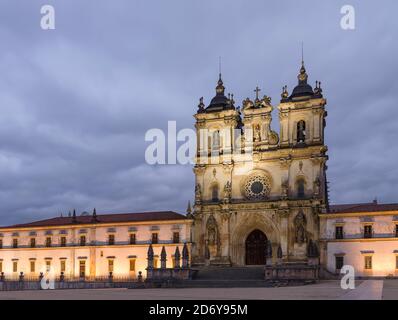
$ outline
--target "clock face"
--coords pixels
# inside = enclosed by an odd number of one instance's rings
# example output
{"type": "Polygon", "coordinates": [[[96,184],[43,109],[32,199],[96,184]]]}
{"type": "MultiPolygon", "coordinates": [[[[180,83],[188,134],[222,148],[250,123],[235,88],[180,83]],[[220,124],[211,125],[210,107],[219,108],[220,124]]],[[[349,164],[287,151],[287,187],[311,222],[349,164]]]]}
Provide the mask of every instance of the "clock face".
{"type": "Polygon", "coordinates": [[[269,194],[270,190],[270,183],[269,178],[265,176],[256,175],[251,177],[246,181],[244,188],[244,190],[246,198],[251,199],[262,199],[266,198],[269,194]]]}

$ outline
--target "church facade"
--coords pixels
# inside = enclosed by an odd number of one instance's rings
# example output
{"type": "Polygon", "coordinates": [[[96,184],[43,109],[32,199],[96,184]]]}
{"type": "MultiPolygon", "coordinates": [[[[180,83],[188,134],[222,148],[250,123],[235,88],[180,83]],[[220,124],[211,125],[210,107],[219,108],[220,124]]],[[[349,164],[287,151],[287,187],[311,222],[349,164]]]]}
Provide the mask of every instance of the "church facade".
{"type": "Polygon", "coordinates": [[[325,108],[326,102],[318,81],[314,90],[308,83],[308,76],[303,62],[298,77],[298,83],[290,95],[287,91],[287,86],[283,88],[282,97],[278,105],[280,130],[279,134],[271,129],[273,107],[268,96],[260,97],[258,87],[253,101],[248,98],[243,101],[241,109],[235,107],[232,95],[225,96],[225,89],[220,75],[216,90],[216,95],[206,108],[202,98],[195,116],[198,142],[197,158],[194,170],[196,179],[193,236],[193,261],[199,264],[234,265],[266,264],[266,244],[272,245],[273,259],[276,259],[277,253],[281,254],[283,261],[307,261],[307,245],[310,240],[317,244],[319,237],[319,215],[328,210],[327,183],[326,179],[327,147],[324,142],[325,119],[327,115],[325,108]]]}
{"type": "Polygon", "coordinates": [[[192,263],[199,265],[243,266],[248,265],[308,265],[316,261],[326,273],[338,274],[345,264],[353,266],[357,276],[398,276],[398,205],[373,203],[342,205],[329,205],[326,173],[328,156],[324,133],[327,113],[326,104],[320,82],[316,81],[315,88],[311,87],[305,67],[303,62],[298,75],[298,83],[289,95],[286,85],[282,91],[281,98],[277,106],[280,133],[271,130],[273,104],[268,96],[260,97],[258,87],[254,101],[248,98],[242,102],[242,108],[236,107],[232,94],[225,95],[225,88],[220,74],[215,96],[206,107],[201,97],[196,115],[197,147],[196,163],[194,170],[196,181],[192,233],[193,237],[192,252],[192,263]]]}
{"type": "Polygon", "coordinates": [[[380,204],[376,202],[361,204],[330,205],[326,178],[328,155],[324,132],[327,114],[321,83],[317,81],[314,88],[309,84],[305,67],[303,62],[298,75],[298,82],[289,95],[286,85],[277,106],[280,131],[276,133],[271,127],[273,106],[270,97],[259,95],[260,89],[256,87],[254,99],[246,98],[241,107],[236,107],[233,95],[225,93],[225,87],[220,74],[214,97],[206,107],[201,97],[196,115],[197,149],[194,169],[195,179],[195,196],[193,208],[189,205],[187,216],[167,211],[163,212],[99,215],[94,211],[92,215],[60,217],[19,225],[0,227],[0,278],[16,279],[22,274],[33,278],[50,268],[58,275],[62,274],[70,278],[90,278],[105,277],[112,273],[115,277],[134,278],[141,275],[145,278],[150,256],[152,269],[178,269],[180,256],[183,251],[186,263],[191,267],[210,266],[266,266],[266,270],[276,265],[283,266],[318,266],[330,275],[339,273],[345,264],[353,266],[357,276],[398,276],[398,204],[380,204]]]}

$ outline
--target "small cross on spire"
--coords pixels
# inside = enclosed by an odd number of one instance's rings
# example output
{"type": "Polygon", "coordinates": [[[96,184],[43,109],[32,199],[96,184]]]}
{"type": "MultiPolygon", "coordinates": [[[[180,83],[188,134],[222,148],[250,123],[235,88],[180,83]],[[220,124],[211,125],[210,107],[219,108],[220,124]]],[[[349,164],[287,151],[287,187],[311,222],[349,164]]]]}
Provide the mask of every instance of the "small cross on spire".
{"type": "Polygon", "coordinates": [[[259,93],[261,90],[257,85],[254,91],[256,94],[256,100],[260,99],[259,98],[259,93]]]}

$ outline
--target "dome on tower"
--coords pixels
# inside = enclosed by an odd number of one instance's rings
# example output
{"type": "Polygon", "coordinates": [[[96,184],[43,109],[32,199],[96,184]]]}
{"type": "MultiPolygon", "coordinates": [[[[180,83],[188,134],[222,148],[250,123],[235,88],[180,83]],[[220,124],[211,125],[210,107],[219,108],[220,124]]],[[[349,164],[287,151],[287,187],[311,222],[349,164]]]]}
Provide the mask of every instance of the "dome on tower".
{"type": "Polygon", "coordinates": [[[311,98],[314,96],[314,92],[312,86],[307,83],[308,77],[306,70],[304,66],[304,62],[302,62],[302,66],[301,66],[299,75],[298,76],[298,85],[294,88],[292,93],[289,98],[291,100],[298,100],[307,98],[311,98]]]}
{"type": "Polygon", "coordinates": [[[225,88],[222,81],[221,74],[219,74],[219,78],[216,89],[216,94],[212,100],[211,101],[209,105],[205,110],[205,112],[216,112],[225,110],[234,109],[233,103],[231,103],[231,99],[227,98],[225,95],[225,88]]]}

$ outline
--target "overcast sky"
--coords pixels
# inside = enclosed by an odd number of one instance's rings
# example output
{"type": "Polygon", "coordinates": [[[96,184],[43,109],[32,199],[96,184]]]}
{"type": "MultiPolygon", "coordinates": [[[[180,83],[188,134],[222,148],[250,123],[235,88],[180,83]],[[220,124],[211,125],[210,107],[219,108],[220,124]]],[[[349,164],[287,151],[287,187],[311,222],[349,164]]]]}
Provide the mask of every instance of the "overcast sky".
{"type": "MultiPolygon", "coordinates": [[[[288,1],[142,0],[84,0],[0,0],[0,226],[55,216],[75,208],[79,212],[96,207],[99,213],[169,210],[185,212],[187,201],[193,197],[194,177],[191,166],[149,166],[144,159],[146,130],[153,128],[166,128],[168,120],[176,120],[179,129],[193,126],[199,97],[203,96],[207,105],[213,96],[218,74],[218,57],[222,56],[222,73],[227,92],[233,92],[238,105],[248,96],[253,98],[256,85],[273,98],[274,105],[279,101],[282,86],[287,84],[290,92],[296,83],[301,57],[301,40],[305,45],[305,60],[310,83],[321,80],[328,105],[326,140],[329,150],[328,174],[331,203],[368,202],[377,197],[380,202],[398,202],[397,134],[398,44],[397,1],[353,1],[288,1]],[[56,29],[44,31],[40,27],[40,9],[45,3],[55,7],[56,29]],[[356,29],[347,31],[340,27],[341,7],[346,4],[354,5],[356,15],[356,29]]],[[[278,116],[275,112],[273,127],[277,129],[278,116]]]]}

